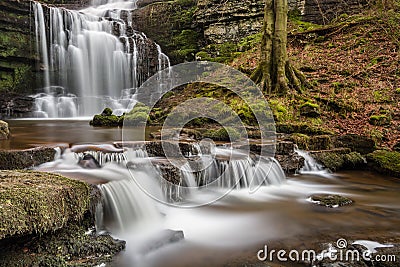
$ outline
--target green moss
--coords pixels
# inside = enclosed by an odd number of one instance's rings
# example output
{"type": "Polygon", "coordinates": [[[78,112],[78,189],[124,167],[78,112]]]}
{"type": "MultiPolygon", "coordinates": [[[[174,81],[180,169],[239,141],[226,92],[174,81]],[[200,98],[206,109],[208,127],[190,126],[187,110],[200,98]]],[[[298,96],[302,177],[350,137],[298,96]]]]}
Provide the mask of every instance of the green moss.
{"type": "Polygon", "coordinates": [[[332,135],[335,133],[334,132],[319,126],[315,126],[311,125],[308,123],[277,123],[276,126],[277,132],[290,134],[295,133],[300,133],[310,135],[332,135]]]}
{"type": "Polygon", "coordinates": [[[299,107],[301,108],[308,107],[318,109],[319,107],[319,105],[318,104],[307,101],[308,102],[306,102],[299,107]]]}
{"type": "Polygon", "coordinates": [[[391,116],[389,115],[379,114],[381,115],[373,115],[369,118],[369,122],[371,125],[380,126],[389,126],[391,123],[391,116]]]}
{"type": "Polygon", "coordinates": [[[278,122],[282,122],[287,121],[291,119],[287,108],[282,102],[276,99],[273,99],[269,100],[269,105],[273,113],[275,121],[278,122]]]}
{"type": "Polygon", "coordinates": [[[123,117],[123,123],[124,125],[135,126],[141,126],[146,124],[146,123],[151,121],[149,114],[150,114],[150,108],[142,103],[137,103],[132,110],[123,117]]]}
{"type": "Polygon", "coordinates": [[[397,88],[395,91],[396,94],[400,94],[400,88],[397,88]]]}
{"type": "Polygon", "coordinates": [[[241,135],[236,129],[229,127],[224,127],[226,128],[222,128],[215,130],[209,130],[203,133],[203,138],[208,138],[212,139],[216,141],[235,141],[239,139],[240,139],[241,135]]]}
{"type": "Polygon", "coordinates": [[[111,108],[106,108],[102,111],[101,115],[106,116],[111,116],[113,112],[111,108]]]}
{"type": "Polygon", "coordinates": [[[87,184],[76,180],[72,180],[56,174],[50,174],[41,172],[25,171],[0,171],[0,239],[7,237],[18,235],[23,235],[35,233],[40,234],[58,229],[65,226],[71,221],[77,221],[81,219],[89,207],[90,190],[87,184]]]}
{"type": "Polygon", "coordinates": [[[91,121],[90,120],[90,125],[96,127],[117,127],[121,125],[121,117],[114,115],[105,116],[100,114],[101,115],[95,115],[91,121]]]}
{"type": "Polygon", "coordinates": [[[369,165],[376,171],[385,174],[394,175],[392,176],[400,177],[400,153],[398,152],[394,152],[382,150],[377,150],[367,155],[367,160],[369,165]]]}

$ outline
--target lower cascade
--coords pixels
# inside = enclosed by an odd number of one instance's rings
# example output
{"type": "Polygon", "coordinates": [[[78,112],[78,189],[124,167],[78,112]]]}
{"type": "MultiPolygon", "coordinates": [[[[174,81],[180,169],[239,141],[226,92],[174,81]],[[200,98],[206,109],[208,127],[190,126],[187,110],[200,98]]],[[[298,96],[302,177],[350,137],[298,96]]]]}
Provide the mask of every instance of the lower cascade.
{"type": "Polygon", "coordinates": [[[236,153],[231,149],[219,148],[214,159],[209,155],[196,155],[188,157],[189,163],[180,168],[159,157],[149,157],[146,151],[139,148],[125,148],[121,151],[101,151],[101,146],[97,147],[88,145],[85,152],[85,146],[80,145],[63,151],[59,150],[54,161],[38,166],[38,170],[56,172],[66,176],[78,178],[83,176],[91,182],[97,184],[103,196],[101,204],[97,208],[96,217],[97,229],[120,233],[156,222],[162,218],[157,203],[173,204],[178,206],[182,203],[190,203],[193,197],[199,196],[206,192],[223,191],[234,189],[238,190],[259,186],[278,185],[284,183],[286,179],[285,175],[279,163],[274,158],[266,158],[258,159],[247,156],[240,158],[228,159],[224,157],[227,153],[236,153]]]}

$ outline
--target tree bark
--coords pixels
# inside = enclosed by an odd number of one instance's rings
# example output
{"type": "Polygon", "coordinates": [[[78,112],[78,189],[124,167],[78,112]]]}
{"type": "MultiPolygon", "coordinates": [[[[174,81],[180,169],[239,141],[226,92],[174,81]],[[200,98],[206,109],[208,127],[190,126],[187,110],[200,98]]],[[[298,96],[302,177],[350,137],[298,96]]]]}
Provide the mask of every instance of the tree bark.
{"type": "Polygon", "coordinates": [[[288,7],[287,0],[265,0],[264,19],[263,34],[261,44],[261,59],[259,65],[252,75],[252,79],[258,84],[259,84],[262,90],[268,94],[274,93],[281,94],[286,94],[291,87],[301,92],[302,84],[306,82],[304,75],[290,64],[287,53],[287,17],[288,7]]]}

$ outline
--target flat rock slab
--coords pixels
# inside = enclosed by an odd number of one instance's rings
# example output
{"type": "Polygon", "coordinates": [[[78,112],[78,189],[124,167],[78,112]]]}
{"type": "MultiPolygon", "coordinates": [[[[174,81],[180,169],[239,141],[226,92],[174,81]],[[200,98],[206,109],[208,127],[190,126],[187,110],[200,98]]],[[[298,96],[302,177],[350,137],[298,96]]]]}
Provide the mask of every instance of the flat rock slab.
{"type": "Polygon", "coordinates": [[[86,183],[67,178],[60,175],[41,172],[29,171],[0,171],[0,240],[4,238],[9,237],[30,234],[40,234],[56,230],[65,226],[72,221],[79,221],[89,208],[91,191],[89,187],[86,183]]]}
{"type": "Polygon", "coordinates": [[[38,148],[23,150],[0,150],[0,170],[4,170],[23,169],[29,168],[54,160],[55,152],[54,148],[48,147],[38,147],[38,148]]]}

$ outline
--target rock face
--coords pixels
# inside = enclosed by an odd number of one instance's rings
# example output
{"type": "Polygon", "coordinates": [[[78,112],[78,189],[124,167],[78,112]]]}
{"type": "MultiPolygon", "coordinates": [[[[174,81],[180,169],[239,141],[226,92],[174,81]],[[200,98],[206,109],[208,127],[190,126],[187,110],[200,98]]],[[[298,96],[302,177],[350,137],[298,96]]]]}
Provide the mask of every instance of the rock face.
{"type": "Polygon", "coordinates": [[[30,168],[41,164],[47,162],[54,160],[55,150],[52,148],[40,147],[32,149],[24,150],[0,150],[0,170],[6,170],[21,169],[30,168]]]}
{"type": "Polygon", "coordinates": [[[36,55],[35,55],[33,34],[34,30],[33,19],[30,15],[30,11],[31,5],[29,1],[18,1],[13,0],[9,1],[0,1],[0,92],[7,91],[12,91],[23,92],[25,88],[31,88],[36,79],[35,66],[36,55]]]}
{"type": "MultiPolygon", "coordinates": [[[[195,21],[203,28],[204,38],[208,44],[213,43],[236,42],[245,37],[259,32],[263,23],[264,0],[258,0],[254,1],[248,0],[233,0],[229,1],[213,0],[198,0],[197,8],[195,15],[195,21]]],[[[368,1],[362,0],[353,0],[344,2],[340,0],[323,0],[319,1],[311,0],[288,0],[289,11],[300,14],[302,20],[320,24],[325,24],[344,13],[356,13],[361,11],[366,5],[368,1]]]]}
{"type": "Polygon", "coordinates": [[[8,123],[0,120],[0,140],[4,139],[8,139],[10,136],[10,132],[8,127],[8,123]]]}

